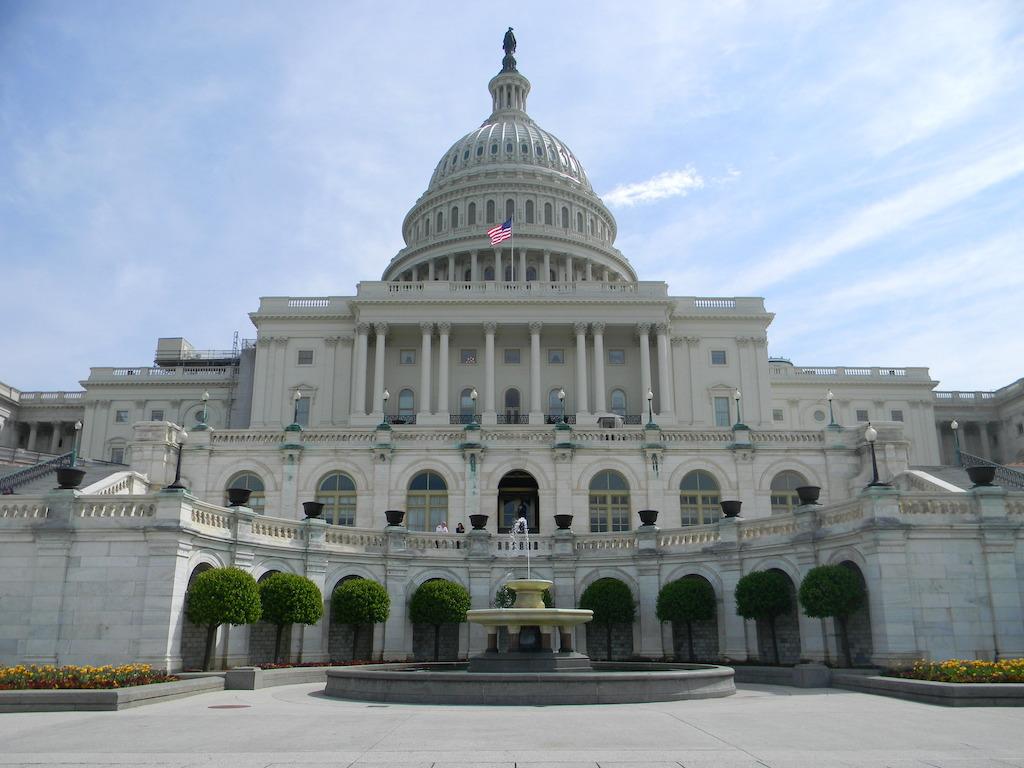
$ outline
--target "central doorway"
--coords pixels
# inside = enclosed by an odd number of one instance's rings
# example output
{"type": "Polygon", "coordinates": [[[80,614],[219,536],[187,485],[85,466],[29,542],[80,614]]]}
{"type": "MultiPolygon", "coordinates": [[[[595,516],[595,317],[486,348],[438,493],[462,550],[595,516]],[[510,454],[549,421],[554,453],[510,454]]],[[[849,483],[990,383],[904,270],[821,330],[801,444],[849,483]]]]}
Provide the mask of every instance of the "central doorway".
{"type": "Polygon", "coordinates": [[[498,486],[498,533],[508,533],[519,517],[525,517],[528,523],[530,533],[539,533],[539,505],[538,484],[531,474],[522,470],[514,470],[504,475],[498,486]]]}

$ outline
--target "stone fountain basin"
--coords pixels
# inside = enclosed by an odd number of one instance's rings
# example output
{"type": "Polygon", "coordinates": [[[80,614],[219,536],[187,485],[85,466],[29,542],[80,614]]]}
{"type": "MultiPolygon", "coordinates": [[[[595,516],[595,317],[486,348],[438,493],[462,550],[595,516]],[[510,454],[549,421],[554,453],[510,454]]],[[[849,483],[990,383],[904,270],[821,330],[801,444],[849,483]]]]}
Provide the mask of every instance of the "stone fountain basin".
{"type": "Polygon", "coordinates": [[[467,621],[489,627],[520,627],[524,626],[561,627],[571,627],[591,621],[594,613],[590,610],[546,608],[503,608],[499,609],[481,609],[467,611],[467,621]]]}

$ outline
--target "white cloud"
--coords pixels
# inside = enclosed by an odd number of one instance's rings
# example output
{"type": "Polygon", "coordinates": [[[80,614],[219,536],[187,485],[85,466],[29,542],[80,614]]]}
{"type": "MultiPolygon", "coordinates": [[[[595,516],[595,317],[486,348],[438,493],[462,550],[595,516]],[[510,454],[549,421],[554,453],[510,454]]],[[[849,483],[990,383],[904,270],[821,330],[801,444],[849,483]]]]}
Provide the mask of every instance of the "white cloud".
{"type": "Polygon", "coordinates": [[[705,184],[704,180],[691,165],[682,170],[664,172],[646,181],[618,186],[601,196],[606,204],[613,206],[631,206],[655,201],[666,198],[687,195],[690,191],[703,188],[705,184]]]}

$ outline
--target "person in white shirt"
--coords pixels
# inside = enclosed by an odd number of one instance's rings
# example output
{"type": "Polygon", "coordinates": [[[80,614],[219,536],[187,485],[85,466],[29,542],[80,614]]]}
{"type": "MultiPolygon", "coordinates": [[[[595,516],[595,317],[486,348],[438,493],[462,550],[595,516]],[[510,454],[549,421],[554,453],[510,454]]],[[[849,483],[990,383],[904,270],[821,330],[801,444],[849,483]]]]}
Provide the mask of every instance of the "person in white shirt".
{"type": "Polygon", "coordinates": [[[445,521],[441,521],[435,528],[435,532],[440,533],[447,533],[449,532],[445,521]]]}

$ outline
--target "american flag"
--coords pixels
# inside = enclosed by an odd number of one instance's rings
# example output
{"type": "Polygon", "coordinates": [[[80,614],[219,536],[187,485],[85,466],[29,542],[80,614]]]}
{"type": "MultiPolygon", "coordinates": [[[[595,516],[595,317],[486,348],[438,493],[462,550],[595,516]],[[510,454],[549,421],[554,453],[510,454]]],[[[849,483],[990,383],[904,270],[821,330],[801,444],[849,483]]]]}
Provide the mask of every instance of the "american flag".
{"type": "Polygon", "coordinates": [[[512,219],[511,217],[500,225],[488,230],[487,234],[490,238],[490,245],[496,245],[512,237],[512,219]]]}

